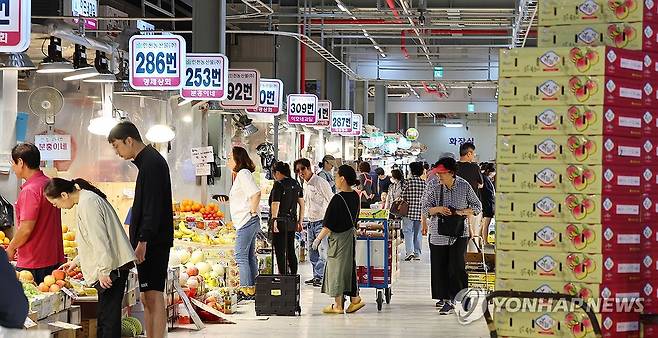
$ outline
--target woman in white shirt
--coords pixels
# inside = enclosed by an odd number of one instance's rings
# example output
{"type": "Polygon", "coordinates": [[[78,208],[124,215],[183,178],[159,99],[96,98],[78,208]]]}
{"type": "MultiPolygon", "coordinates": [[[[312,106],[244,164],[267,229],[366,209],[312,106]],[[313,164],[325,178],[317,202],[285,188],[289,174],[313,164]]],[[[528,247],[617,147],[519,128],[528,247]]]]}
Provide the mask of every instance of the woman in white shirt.
{"type": "Polygon", "coordinates": [[[78,232],[76,239],[78,254],[74,260],[62,265],[60,269],[69,272],[79,265],[85,278],[86,283],[98,289],[98,297],[99,301],[98,314],[97,337],[102,338],[117,337],[121,336],[121,307],[129,270],[134,267],[135,255],[122,224],[112,206],[106,199],[105,194],[85,180],[79,178],[71,181],[59,178],[53,178],[45,188],[44,192],[48,200],[56,207],[62,209],[70,209],[77,205],[77,216],[78,232]]]}
{"type": "Polygon", "coordinates": [[[253,177],[255,166],[245,149],[241,147],[234,147],[228,161],[228,165],[235,176],[229,195],[229,203],[232,223],[237,232],[235,250],[235,257],[239,268],[240,286],[245,289],[243,293],[250,295],[255,294],[255,279],[258,274],[258,264],[256,254],[256,235],[260,227],[260,220],[259,205],[261,192],[253,177]]]}

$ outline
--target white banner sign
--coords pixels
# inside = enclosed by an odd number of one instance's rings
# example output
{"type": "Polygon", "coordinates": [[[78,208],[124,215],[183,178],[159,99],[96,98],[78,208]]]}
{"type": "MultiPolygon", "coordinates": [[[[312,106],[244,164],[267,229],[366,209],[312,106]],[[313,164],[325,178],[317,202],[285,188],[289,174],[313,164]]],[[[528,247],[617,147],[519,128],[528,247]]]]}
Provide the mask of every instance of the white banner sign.
{"type": "Polygon", "coordinates": [[[333,110],[331,113],[331,118],[330,131],[335,134],[350,133],[352,130],[352,117],[353,113],[349,110],[333,110]]]}
{"type": "Polygon", "coordinates": [[[330,124],[330,116],[332,109],[332,105],[331,101],[325,100],[319,100],[318,103],[317,121],[315,125],[317,127],[328,127],[330,124]]]}
{"type": "Polygon", "coordinates": [[[361,136],[362,134],[363,123],[363,119],[362,115],[358,114],[353,114],[352,117],[352,125],[351,132],[342,134],[345,136],[361,136]]]}
{"type": "Polygon", "coordinates": [[[207,176],[211,174],[211,165],[207,163],[197,163],[199,164],[195,164],[195,176],[207,176]]]}
{"type": "Polygon", "coordinates": [[[240,109],[257,108],[259,99],[258,95],[260,87],[260,74],[258,70],[252,69],[229,69],[228,75],[227,96],[225,100],[220,102],[221,107],[229,109],[240,109]]]}
{"type": "Polygon", "coordinates": [[[250,108],[245,111],[252,113],[278,114],[281,113],[283,90],[283,84],[281,80],[275,79],[261,79],[260,83],[259,104],[257,108],[250,108]]]}
{"type": "Polygon", "coordinates": [[[140,90],[179,90],[183,85],[183,74],[185,70],[185,62],[186,46],[185,41],[181,36],[175,35],[136,35],[130,38],[129,59],[130,70],[129,81],[132,88],[140,90]]]}
{"type": "Polygon", "coordinates": [[[46,161],[62,160],[66,161],[71,160],[71,135],[35,135],[35,146],[39,149],[41,156],[41,160],[46,161]]]}
{"type": "MultiPolygon", "coordinates": [[[[97,0],[71,0],[71,12],[72,16],[77,16],[84,17],[84,27],[87,29],[98,29],[98,21],[95,19],[88,19],[86,18],[97,17],[98,15],[98,4],[97,0]]],[[[74,19],[73,22],[77,24],[79,19],[74,19]]]]}
{"type": "Polygon", "coordinates": [[[207,147],[199,147],[191,149],[191,156],[193,164],[201,164],[214,162],[214,151],[212,145],[207,147]]]}
{"type": "Polygon", "coordinates": [[[31,22],[31,15],[30,0],[0,0],[0,52],[10,53],[13,52],[23,52],[30,46],[31,22]]]}
{"type": "Polygon", "coordinates": [[[186,54],[186,63],[185,80],[183,86],[180,91],[181,97],[186,99],[207,100],[224,100],[227,96],[226,84],[228,83],[228,58],[222,54],[217,53],[215,54],[186,54]]]}
{"type": "Polygon", "coordinates": [[[317,119],[317,115],[318,99],[316,95],[312,94],[290,94],[287,98],[287,121],[291,124],[303,124],[312,125],[316,123],[317,119]]]}

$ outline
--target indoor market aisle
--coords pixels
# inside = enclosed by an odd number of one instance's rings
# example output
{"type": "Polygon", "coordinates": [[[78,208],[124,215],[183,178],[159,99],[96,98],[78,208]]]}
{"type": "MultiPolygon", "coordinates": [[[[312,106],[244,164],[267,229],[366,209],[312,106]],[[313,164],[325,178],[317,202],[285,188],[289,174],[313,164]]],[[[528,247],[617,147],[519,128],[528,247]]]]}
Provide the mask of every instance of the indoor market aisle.
{"type": "MultiPolygon", "coordinates": [[[[362,296],[367,305],[357,313],[350,315],[323,315],[320,310],[329,303],[329,297],[321,293],[320,289],[303,285],[301,295],[303,313],[301,317],[269,317],[269,319],[256,319],[253,302],[239,306],[240,315],[226,318],[235,321],[235,325],[224,324],[208,325],[205,330],[198,332],[179,329],[169,333],[169,337],[181,338],[188,337],[243,337],[247,338],[280,337],[290,338],[305,337],[468,337],[489,337],[486,322],[482,319],[468,326],[461,326],[454,315],[439,316],[429,295],[430,266],[428,253],[424,253],[423,261],[402,262],[400,278],[394,286],[391,304],[383,306],[382,311],[378,314],[374,289],[362,289],[362,296]]],[[[310,262],[300,263],[301,280],[306,280],[310,274],[310,262]]]]}

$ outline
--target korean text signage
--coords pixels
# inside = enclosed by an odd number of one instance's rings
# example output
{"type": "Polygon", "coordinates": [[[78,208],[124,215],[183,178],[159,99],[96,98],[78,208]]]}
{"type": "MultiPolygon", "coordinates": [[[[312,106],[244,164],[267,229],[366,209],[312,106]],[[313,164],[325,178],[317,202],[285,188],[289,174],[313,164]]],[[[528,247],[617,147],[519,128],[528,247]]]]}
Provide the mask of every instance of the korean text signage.
{"type": "Polygon", "coordinates": [[[247,112],[252,113],[256,113],[277,114],[281,113],[283,90],[283,84],[281,80],[275,79],[261,79],[260,84],[259,103],[257,108],[251,108],[247,109],[247,112]]]}
{"type": "Polygon", "coordinates": [[[211,174],[210,163],[214,162],[214,153],[212,145],[207,147],[200,147],[191,149],[191,156],[192,162],[195,166],[195,176],[206,176],[211,174]]]}
{"type": "Polygon", "coordinates": [[[186,54],[186,67],[183,87],[180,92],[181,96],[186,99],[209,100],[224,100],[228,94],[226,87],[228,80],[228,58],[221,54],[186,54]]]}
{"type": "Polygon", "coordinates": [[[315,125],[318,127],[326,127],[330,125],[330,116],[332,109],[332,105],[331,101],[325,100],[319,100],[318,103],[317,121],[315,125]]]}
{"type": "Polygon", "coordinates": [[[64,160],[65,161],[71,160],[71,135],[35,135],[35,146],[40,150],[41,160],[46,161],[64,160]]]}
{"type": "Polygon", "coordinates": [[[0,52],[21,52],[27,49],[30,43],[31,23],[31,17],[30,0],[0,0],[0,52]]]}
{"type": "Polygon", "coordinates": [[[183,75],[185,71],[185,52],[186,48],[185,41],[181,36],[175,35],[136,35],[130,38],[129,59],[130,69],[129,82],[132,87],[139,90],[179,90],[183,85],[183,75]]]}
{"type": "Polygon", "coordinates": [[[252,69],[229,69],[228,76],[227,92],[228,92],[226,99],[219,104],[224,108],[233,109],[241,109],[256,108],[259,102],[260,74],[258,70],[252,69]]]}
{"type": "MultiPolygon", "coordinates": [[[[98,23],[96,19],[85,19],[91,17],[98,17],[98,4],[97,0],[71,0],[71,12],[72,16],[78,16],[85,17],[84,21],[84,25],[86,29],[98,29],[98,23]]],[[[73,19],[74,23],[78,23],[78,19],[73,19]]]]}
{"type": "Polygon", "coordinates": [[[351,133],[352,129],[352,117],[353,113],[349,110],[333,110],[331,113],[331,117],[330,132],[336,134],[351,133]]]}
{"type": "Polygon", "coordinates": [[[345,136],[361,136],[363,127],[363,119],[362,115],[358,114],[353,114],[352,117],[352,127],[350,132],[342,134],[345,136]]]}
{"type": "Polygon", "coordinates": [[[290,94],[287,98],[287,112],[288,116],[287,121],[291,124],[307,124],[311,125],[316,123],[317,119],[317,115],[318,99],[316,95],[312,94],[290,94]]]}

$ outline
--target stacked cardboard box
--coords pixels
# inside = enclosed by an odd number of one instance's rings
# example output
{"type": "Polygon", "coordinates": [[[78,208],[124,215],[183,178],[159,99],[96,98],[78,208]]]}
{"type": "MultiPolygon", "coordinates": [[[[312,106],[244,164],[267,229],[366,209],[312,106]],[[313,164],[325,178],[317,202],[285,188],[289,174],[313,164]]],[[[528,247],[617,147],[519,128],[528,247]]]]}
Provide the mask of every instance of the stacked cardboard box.
{"type": "MultiPolygon", "coordinates": [[[[604,337],[639,337],[640,331],[638,305],[632,301],[651,288],[658,309],[658,258],[650,254],[653,247],[658,253],[658,239],[652,219],[658,220],[656,184],[657,161],[658,73],[657,57],[647,49],[658,49],[658,11],[653,2],[589,0],[585,1],[543,0],[539,2],[539,48],[526,48],[501,51],[500,64],[497,160],[497,289],[567,294],[586,299],[612,299],[632,305],[630,311],[621,311],[619,307],[596,314],[604,337]],[[646,286],[646,276],[651,276],[657,283],[646,286]]],[[[504,312],[496,314],[496,326],[500,335],[520,337],[593,337],[592,327],[583,312],[504,312]]]]}

